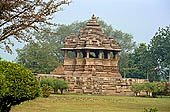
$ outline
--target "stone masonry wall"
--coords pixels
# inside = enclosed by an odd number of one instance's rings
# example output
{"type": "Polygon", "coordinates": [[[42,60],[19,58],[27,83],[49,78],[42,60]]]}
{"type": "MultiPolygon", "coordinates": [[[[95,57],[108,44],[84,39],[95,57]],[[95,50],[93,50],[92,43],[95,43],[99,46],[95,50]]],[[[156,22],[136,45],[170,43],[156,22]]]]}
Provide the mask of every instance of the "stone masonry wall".
{"type": "Polygon", "coordinates": [[[41,80],[41,78],[58,78],[67,81],[69,85],[69,89],[66,91],[69,93],[87,94],[92,94],[109,95],[126,95],[130,96],[135,94],[132,91],[131,93],[130,87],[135,83],[142,83],[148,80],[143,79],[139,79],[123,78],[122,79],[111,77],[97,77],[93,76],[89,77],[84,76],[80,76],[62,75],[55,75],[41,74],[36,75],[37,79],[41,80]]]}

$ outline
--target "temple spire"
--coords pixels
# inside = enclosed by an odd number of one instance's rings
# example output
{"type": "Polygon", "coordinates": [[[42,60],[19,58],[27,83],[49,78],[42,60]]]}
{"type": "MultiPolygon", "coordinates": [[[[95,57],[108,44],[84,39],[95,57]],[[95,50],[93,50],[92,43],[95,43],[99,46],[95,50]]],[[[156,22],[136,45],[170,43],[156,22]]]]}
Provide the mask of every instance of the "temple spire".
{"type": "Polygon", "coordinates": [[[96,16],[93,14],[90,20],[88,21],[87,26],[99,26],[98,22],[97,24],[96,16]]]}

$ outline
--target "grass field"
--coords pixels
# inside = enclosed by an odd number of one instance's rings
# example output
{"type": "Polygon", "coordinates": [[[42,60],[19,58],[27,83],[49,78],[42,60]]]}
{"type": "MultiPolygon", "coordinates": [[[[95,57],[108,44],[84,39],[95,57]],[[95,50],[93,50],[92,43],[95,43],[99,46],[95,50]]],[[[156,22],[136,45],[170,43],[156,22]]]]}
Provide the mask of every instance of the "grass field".
{"type": "Polygon", "coordinates": [[[19,105],[13,107],[11,112],[143,112],[144,110],[144,108],[157,108],[158,110],[158,112],[170,112],[170,98],[149,98],[137,97],[117,96],[102,96],[84,95],[52,95],[48,98],[42,98],[40,97],[34,100],[28,101],[25,102],[19,105]]]}

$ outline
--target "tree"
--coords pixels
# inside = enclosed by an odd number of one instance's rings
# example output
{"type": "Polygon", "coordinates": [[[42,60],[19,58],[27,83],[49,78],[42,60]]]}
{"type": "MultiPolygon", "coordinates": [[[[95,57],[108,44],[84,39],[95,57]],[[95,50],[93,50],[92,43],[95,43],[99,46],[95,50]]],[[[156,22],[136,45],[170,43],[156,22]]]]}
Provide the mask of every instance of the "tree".
{"type": "Polygon", "coordinates": [[[18,54],[17,58],[17,62],[20,64],[24,65],[25,67],[29,69],[34,73],[49,73],[54,70],[56,66],[60,65],[60,62],[59,64],[58,59],[54,52],[55,52],[55,51],[54,47],[56,46],[51,46],[51,44],[47,43],[43,42],[45,43],[32,43],[25,45],[23,49],[17,50],[16,50],[18,54]]]}
{"type": "Polygon", "coordinates": [[[61,94],[63,94],[63,90],[68,88],[68,84],[64,81],[62,80],[54,79],[54,88],[53,88],[55,91],[56,93],[58,89],[60,90],[61,94]]]}
{"type": "MultiPolygon", "coordinates": [[[[68,36],[72,33],[76,34],[77,36],[80,29],[85,27],[87,23],[87,21],[79,22],[76,21],[69,25],[60,25],[60,24],[55,27],[52,28],[44,26],[41,26],[41,29],[45,29],[43,31],[37,32],[32,33],[32,35],[36,40],[36,44],[40,45],[41,46],[48,45],[51,50],[48,50],[48,52],[44,52],[44,54],[53,54],[53,58],[57,59],[59,63],[63,63],[64,56],[62,51],[59,49],[63,47],[64,38],[68,36]],[[51,32],[53,33],[48,33],[51,32]]],[[[121,51],[123,52],[121,58],[120,67],[122,67],[125,65],[127,57],[126,53],[131,52],[133,49],[135,45],[135,43],[132,39],[134,38],[132,36],[126,33],[116,30],[113,29],[111,25],[106,24],[103,20],[97,19],[99,20],[97,20],[100,25],[100,26],[104,31],[107,36],[110,37],[114,38],[120,42],[120,46],[123,50],[121,51]]],[[[38,51],[41,50],[33,47],[24,47],[23,49],[17,50],[18,55],[17,60],[18,63],[25,65],[28,63],[29,65],[33,65],[29,63],[32,61],[28,61],[26,62],[24,59],[30,57],[30,60],[35,60],[33,59],[37,56],[33,56],[36,54],[32,52],[29,54],[26,52],[36,50],[38,51]],[[23,54],[22,56],[19,54],[23,54]],[[25,57],[24,58],[20,58],[23,57],[25,57]],[[29,55],[26,55],[27,54],[29,55]]],[[[28,66],[26,67],[30,69],[34,69],[34,67],[28,66]]],[[[46,59],[42,60],[45,64],[46,59]]],[[[42,55],[37,53],[36,55],[40,56],[42,55]]],[[[37,60],[37,64],[38,62],[40,60],[37,60]]],[[[29,46],[29,45],[30,44],[26,45],[29,46]]],[[[73,54],[68,54],[71,55],[73,54]]],[[[46,60],[49,61],[51,60],[46,60]]]]}
{"type": "Polygon", "coordinates": [[[136,78],[146,78],[150,80],[151,81],[159,81],[164,79],[165,80],[168,74],[167,66],[170,65],[170,60],[169,62],[170,56],[169,52],[170,48],[170,27],[168,26],[165,28],[159,28],[158,32],[156,32],[154,36],[151,40],[150,44],[146,45],[147,44],[141,43],[137,48],[136,47],[132,53],[126,54],[128,58],[126,58],[126,64],[127,66],[122,70],[122,68],[120,69],[121,71],[125,72],[127,77],[136,78]]]}
{"type": "MultiPolygon", "coordinates": [[[[170,65],[170,52],[169,54],[170,48],[170,26],[166,26],[165,28],[159,28],[157,32],[156,32],[154,36],[151,40],[149,46],[149,51],[151,54],[152,61],[154,68],[158,68],[160,72],[158,73],[160,74],[157,74],[162,76],[165,75],[165,78],[167,73],[168,75],[168,71],[165,71],[163,74],[162,69],[163,71],[168,67],[166,66],[170,65]],[[162,71],[162,74],[161,73],[162,71]]],[[[160,78],[159,79],[160,81],[160,78]]]]}
{"type": "Polygon", "coordinates": [[[10,45],[12,45],[13,47],[14,43],[12,41],[11,37],[15,38],[18,42],[22,42],[23,41],[27,42],[31,40],[32,40],[32,38],[29,34],[30,31],[36,31],[43,30],[38,27],[39,25],[37,24],[43,24],[52,25],[52,23],[48,21],[51,20],[54,13],[60,11],[62,5],[67,4],[69,5],[70,1],[66,0],[58,0],[60,1],[52,0],[8,0],[1,0],[0,3],[0,43],[5,45],[6,50],[11,53],[10,45]]]}
{"type": "Polygon", "coordinates": [[[135,48],[133,52],[128,54],[128,58],[126,59],[128,59],[126,63],[127,63],[127,67],[125,68],[123,68],[123,70],[125,73],[127,77],[136,78],[146,78],[147,72],[147,68],[148,66],[146,60],[149,57],[146,57],[148,52],[147,51],[147,45],[143,43],[142,43],[140,44],[139,45],[139,46],[135,48]]]}
{"type": "Polygon", "coordinates": [[[0,105],[0,111],[3,112],[9,112],[11,108],[11,106],[19,104],[24,101],[30,100],[35,98],[39,96],[40,96],[40,88],[39,83],[35,77],[31,72],[30,70],[24,68],[24,67],[11,62],[4,61],[0,61],[0,105]]]}

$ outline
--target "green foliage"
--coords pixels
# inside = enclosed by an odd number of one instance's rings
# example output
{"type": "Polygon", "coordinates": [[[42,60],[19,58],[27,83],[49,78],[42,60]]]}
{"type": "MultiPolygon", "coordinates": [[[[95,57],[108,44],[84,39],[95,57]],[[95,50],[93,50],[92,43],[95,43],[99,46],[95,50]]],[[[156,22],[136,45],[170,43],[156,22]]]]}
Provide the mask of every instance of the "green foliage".
{"type": "Polygon", "coordinates": [[[68,88],[68,85],[65,81],[57,79],[49,78],[43,78],[40,82],[41,87],[43,87],[45,85],[52,87],[54,91],[54,93],[57,93],[58,91],[59,89],[62,95],[63,94],[63,90],[68,88]]]}
{"type": "Polygon", "coordinates": [[[165,84],[163,83],[158,83],[147,82],[143,83],[136,83],[132,85],[131,90],[132,91],[136,94],[136,97],[138,93],[139,95],[141,91],[146,92],[147,96],[151,96],[152,94],[152,97],[156,97],[156,95],[160,95],[160,93],[164,92],[165,88],[165,84]]]}
{"type": "Polygon", "coordinates": [[[34,73],[49,73],[56,68],[57,64],[58,66],[59,64],[57,57],[54,52],[55,52],[55,50],[53,46],[56,46],[54,45],[52,46],[48,43],[31,43],[26,45],[25,44],[24,48],[23,48],[19,50],[17,50],[18,55],[17,58],[17,63],[24,65],[25,67],[29,69],[34,73]]]}
{"type": "Polygon", "coordinates": [[[152,71],[153,73],[153,69],[151,65],[152,61],[150,59],[151,56],[150,55],[148,52],[148,46],[146,44],[142,43],[138,45],[138,47],[134,49],[134,52],[133,52],[129,54],[128,53],[127,64],[128,64],[127,68],[123,68],[123,70],[125,73],[127,78],[134,78],[147,79],[151,79],[151,77],[149,77],[149,75],[152,71]]]}
{"type": "MultiPolygon", "coordinates": [[[[3,82],[5,82],[5,75],[1,74],[0,75],[0,99],[4,97],[5,95],[9,90],[7,87],[7,84],[3,82]]],[[[0,71],[0,73],[1,73],[1,72],[0,71]]]]}
{"type": "Polygon", "coordinates": [[[161,69],[160,68],[157,72],[156,70],[157,74],[153,75],[155,77],[152,77],[158,80],[161,80],[161,77],[163,80],[163,76],[165,80],[168,74],[168,71],[161,71],[166,68],[167,68],[168,65],[170,65],[170,52],[169,54],[170,48],[170,26],[166,26],[165,28],[159,28],[157,32],[156,32],[154,36],[151,40],[149,46],[148,44],[149,48],[149,51],[151,55],[152,63],[152,67],[155,68],[159,66],[161,69]],[[158,61],[159,59],[159,63],[158,61]]]}
{"type": "Polygon", "coordinates": [[[169,51],[170,49],[170,26],[166,26],[166,28],[159,28],[157,32],[156,32],[154,36],[151,40],[150,44],[149,45],[149,49],[153,56],[153,60],[154,58],[153,62],[156,64],[157,64],[157,60],[160,59],[162,64],[164,65],[161,67],[164,67],[168,65],[170,65],[170,59],[169,61],[170,57],[169,51]]]}
{"type": "Polygon", "coordinates": [[[165,27],[167,28],[159,28],[159,29],[155,34],[148,45],[147,45],[144,43],[140,43],[138,47],[135,48],[133,52],[125,54],[120,54],[125,56],[122,57],[127,57],[123,59],[127,61],[122,61],[121,55],[119,64],[124,66],[120,66],[119,65],[121,74],[123,74],[128,78],[136,78],[149,79],[149,81],[159,81],[162,79],[164,79],[165,80],[168,74],[167,66],[170,65],[170,52],[169,54],[170,48],[170,26],[165,27]],[[158,66],[159,68],[156,72],[155,70],[158,66]],[[122,62],[126,62],[124,63],[122,65],[122,62]],[[159,63],[158,61],[159,59],[159,63]]]}
{"type": "Polygon", "coordinates": [[[156,108],[148,108],[150,109],[144,108],[144,112],[158,112],[158,109],[156,108]]]}
{"type": "Polygon", "coordinates": [[[143,92],[144,90],[147,94],[147,96],[150,96],[151,93],[159,91],[158,90],[158,85],[155,83],[145,82],[143,85],[143,92]]]}
{"type": "Polygon", "coordinates": [[[48,97],[49,97],[51,93],[52,87],[44,84],[42,87],[42,93],[43,97],[47,98],[48,97]]]}
{"type": "Polygon", "coordinates": [[[139,83],[136,83],[132,85],[131,90],[133,92],[136,94],[136,97],[139,93],[140,95],[140,93],[143,89],[143,84],[139,83]]]}
{"type": "Polygon", "coordinates": [[[54,85],[54,84],[53,80],[55,79],[49,78],[43,78],[42,80],[41,78],[40,85],[42,88],[43,86],[44,85],[51,86],[53,89],[54,85]]]}
{"type": "Polygon", "coordinates": [[[55,80],[55,82],[54,80],[55,84],[54,88],[57,89],[57,87],[60,91],[62,95],[63,94],[63,90],[68,88],[68,85],[65,81],[61,80],[55,80]]]}
{"type": "Polygon", "coordinates": [[[6,112],[10,111],[11,107],[11,106],[19,104],[24,101],[33,99],[39,96],[40,96],[40,87],[38,82],[34,76],[29,70],[24,68],[24,67],[11,62],[4,61],[0,61],[0,105],[0,110],[4,112],[6,112]]]}

